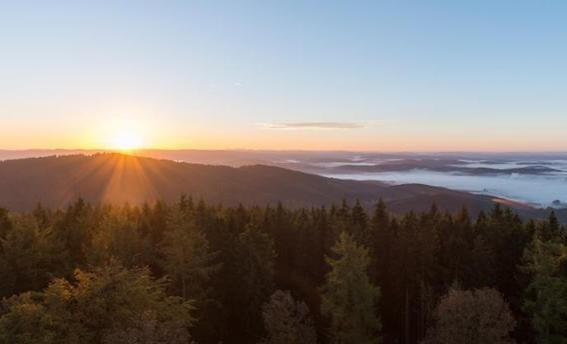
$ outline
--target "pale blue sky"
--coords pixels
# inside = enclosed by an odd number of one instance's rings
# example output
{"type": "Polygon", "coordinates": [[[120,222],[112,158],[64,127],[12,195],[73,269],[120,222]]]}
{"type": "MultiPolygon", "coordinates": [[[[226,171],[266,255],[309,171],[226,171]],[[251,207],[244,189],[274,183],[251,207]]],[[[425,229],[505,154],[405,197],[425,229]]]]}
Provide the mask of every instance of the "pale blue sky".
{"type": "Polygon", "coordinates": [[[567,1],[377,1],[8,1],[0,3],[0,148],[108,147],[117,131],[133,130],[145,146],[183,148],[272,148],[384,150],[567,150],[567,1]]]}

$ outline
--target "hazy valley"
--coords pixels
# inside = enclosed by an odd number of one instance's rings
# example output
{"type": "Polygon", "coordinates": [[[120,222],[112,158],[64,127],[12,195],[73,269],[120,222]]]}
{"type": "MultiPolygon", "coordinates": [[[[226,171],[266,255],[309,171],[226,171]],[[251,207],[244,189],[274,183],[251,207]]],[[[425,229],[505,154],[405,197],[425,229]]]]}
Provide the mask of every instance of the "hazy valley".
{"type": "MultiPolygon", "coordinates": [[[[410,210],[425,211],[434,204],[452,213],[466,207],[474,214],[492,209],[496,202],[510,207],[526,218],[546,218],[550,210],[538,203],[502,192],[508,187],[526,195],[550,196],[536,188],[531,195],[528,188],[517,188],[517,183],[537,178],[561,184],[562,175],[550,177],[547,171],[535,174],[513,164],[506,170],[498,170],[496,161],[478,171],[479,167],[461,167],[460,172],[452,171],[451,167],[463,161],[456,158],[424,157],[401,155],[364,155],[351,153],[210,151],[150,151],[138,152],[153,158],[110,153],[63,151],[46,151],[45,155],[56,153],[60,155],[23,159],[10,159],[0,163],[0,205],[15,210],[32,210],[39,202],[48,207],[63,208],[80,197],[92,203],[137,204],[159,200],[171,202],[176,201],[183,195],[229,206],[240,204],[261,206],[280,203],[292,207],[302,207],[338,204],[342,200],[352,203],[359,201],[365,208],[371,208],[379,198],[383,199],[392,211],[402,213],[410,210]],[[490,185],[491,181],[496,186],[493,190],[474,190],[477,185],[490,185]],[[165,158],[176,158],[176,162],[165,158]]],[[[561,221],[567,221],[567,210],[561,209],[564,204],[556,203],[556,211],[561,221]]],[[[549,190],[559,199],[562,188],[549,190]]],[[[12,158],[19,156],[12,151],[12,158]]],[[[551,165],[556,169],[563,165],[551,165]]]]}

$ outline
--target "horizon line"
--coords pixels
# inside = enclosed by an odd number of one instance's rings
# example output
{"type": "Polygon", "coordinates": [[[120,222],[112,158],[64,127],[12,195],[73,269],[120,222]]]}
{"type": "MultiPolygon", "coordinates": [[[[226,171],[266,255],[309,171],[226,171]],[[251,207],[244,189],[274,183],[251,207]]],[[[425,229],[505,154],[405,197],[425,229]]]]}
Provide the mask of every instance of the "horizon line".
{"type": "Polygon", "coordinates": [[[224,151],[229,152],[290,152],[337,153],[370,153],[393,154],[409,154],[413,153],[422,154],[449,154],[468,153],[497,154],[520,154],[524,153],[535,154],[567,154],[567,149],[561,150],[366,150],[334,149],[325,150],[315,149],[265,149],[243,148],[139,148],[126,150],[107,148],[24,148],[20,149],[8,148],[0,148],[0,152],[30,152],[39,151],[50,152],[50,151],[87,152],[131,153],[149,151],[177,152],[188,151],[213,152],[220,152],[224,151]]]}

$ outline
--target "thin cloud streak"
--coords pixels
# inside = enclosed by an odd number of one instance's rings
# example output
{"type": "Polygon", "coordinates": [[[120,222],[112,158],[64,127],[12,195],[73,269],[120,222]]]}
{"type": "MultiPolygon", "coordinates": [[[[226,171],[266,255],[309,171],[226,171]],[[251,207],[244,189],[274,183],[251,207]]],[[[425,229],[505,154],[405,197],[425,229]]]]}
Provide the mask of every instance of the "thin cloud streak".
{"type": "Polygon", "coordinates": [[[313,129],[357,129],[366,128],[370,125],[368,123],[354,122],[292,122],[290,123],[269,123],[259,124],[263,127],[270,129],[286,129],[290,130],[313,129]]]}

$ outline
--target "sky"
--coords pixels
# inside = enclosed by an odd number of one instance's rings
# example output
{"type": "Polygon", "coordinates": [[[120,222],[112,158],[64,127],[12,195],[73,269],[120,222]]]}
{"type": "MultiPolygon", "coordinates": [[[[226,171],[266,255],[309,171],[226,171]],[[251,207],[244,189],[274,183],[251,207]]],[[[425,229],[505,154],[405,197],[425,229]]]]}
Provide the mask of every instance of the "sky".
{"type": "Polygon", "coordinates": [[[24,1],[0,1],[0,149],[138,147],[172,149],[280,149],[384,151],[567,151],[567,1],[416,1],[188,1],[24,1]]]}

